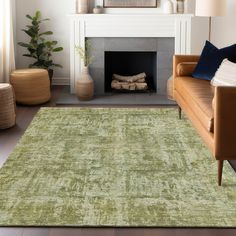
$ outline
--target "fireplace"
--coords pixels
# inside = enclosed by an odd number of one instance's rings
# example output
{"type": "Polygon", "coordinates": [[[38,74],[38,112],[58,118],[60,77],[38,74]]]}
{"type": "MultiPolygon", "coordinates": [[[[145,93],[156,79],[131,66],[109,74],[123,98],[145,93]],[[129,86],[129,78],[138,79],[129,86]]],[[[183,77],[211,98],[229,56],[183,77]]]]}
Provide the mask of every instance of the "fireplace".
{"type": "MultiPolygon", "coordinates": [[[[75,50],[75,44],[84,47],[85,39],[89,38],[93,40],[93,47],[96,49],[93,54],[94,58],[93,65],[91,65],[90,70],[95,83],[95,94],[102,95],[106,94],[104,86],[105,78],[105,70],[104,66],[105,58],[104,52],[113,51],[153,51],[157,53],[157,72],[156,93],[165,95],[166,87],[166,81],[172,74],[171,70],[172,58],[173,54],[189,54],[193,52],[192,42],[196,37],[192,37],[192,15],[186,14],[172,14],[174,15],[137,13],[138,14],[84,14],[70,15],[71,23],[71,38],[70,45],[71,51],[70,56],[71,60],[70,77],[71,92],[75,93],[75,86],[83,67],[82,61],[75,50]]],[[[199,42],[197,48],[205,39],[205,34],[197,36],[199,42]]]]}
{"type": "Polygon", "coordinates": [[[104,67],[105,71],[105,92],[152,92],[156,92],[157,88],[157,53],[152,51],[105,51],[105,63],[104,67]]]}
{"type": "Polygon", "coordinates": [[[172,59],[174,52],[174,48],[175,42],[174,38],[88,38],[92,46],[95,50],[92,51],[93,61],[89,69],[95,84],[95,95],[108,95],[112,93],[150,93],[162,95],[166,95],[166,86],[168,78],[172,75],[172,59]],[[122,77],[139,75],[141,73],[147,75],[142,77],[137,86],[138,90],[133,89],[133,84],[130,89],[116,90],[112,89],[111,84],[115,74],[122,77]],[[147,88],[141,83],[147,83],[147,88]],[[145,88],[140,91],[140,86],[145,88]],[[143,77],[146,79],[142,81],[143,77]]]}

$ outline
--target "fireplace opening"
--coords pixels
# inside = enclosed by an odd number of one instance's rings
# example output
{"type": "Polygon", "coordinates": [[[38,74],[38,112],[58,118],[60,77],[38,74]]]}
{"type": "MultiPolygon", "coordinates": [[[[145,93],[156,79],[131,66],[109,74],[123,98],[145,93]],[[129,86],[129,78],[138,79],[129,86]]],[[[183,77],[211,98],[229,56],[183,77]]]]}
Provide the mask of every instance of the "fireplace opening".
{"type": "Polygon", "coordinates": [[[156,92],[157,88],[157,53],[152,51],[153,52],[144,52],[110,51],[105,51],[105,92],[136,92],[156,92]]]}

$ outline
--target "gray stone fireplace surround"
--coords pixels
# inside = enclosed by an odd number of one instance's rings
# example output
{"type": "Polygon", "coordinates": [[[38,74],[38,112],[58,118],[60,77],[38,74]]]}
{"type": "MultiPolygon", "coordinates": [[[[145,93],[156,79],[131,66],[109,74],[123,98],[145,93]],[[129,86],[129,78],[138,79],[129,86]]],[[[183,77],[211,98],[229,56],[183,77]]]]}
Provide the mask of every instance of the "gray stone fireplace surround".
{"type": "Polygon", "coordinates": [[[172,75],[172,58],[174,54],[175,48],[175,42],[174,38],[87,38],[90,40],[92,47],[93,62],[90,68],[90,73],[94,80],[95,86],[95,95],[102,95],[106,94],[105,91],[105,52],[113,51],[132,52],[156,52],[157,58],[156,63],[157,61],[156,69],[157,73],[156,78],[157,78],[156,85],[156,93],[162,95],[166,95],[166,86],[168,78],[172,75]]]}

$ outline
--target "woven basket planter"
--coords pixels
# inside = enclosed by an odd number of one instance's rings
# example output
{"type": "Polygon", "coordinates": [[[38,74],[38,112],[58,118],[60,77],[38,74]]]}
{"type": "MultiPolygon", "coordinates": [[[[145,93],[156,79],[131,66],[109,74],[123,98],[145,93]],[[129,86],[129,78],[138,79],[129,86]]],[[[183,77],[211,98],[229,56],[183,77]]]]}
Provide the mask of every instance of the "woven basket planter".
{"type": "Polygon", "coordinates": [[[15,125],[16,121],[15,106],[15,102],[13,89],[11,85],[9,84],[0,84],[0,129],[6,129],[11,127],[15,125]]]}
{"type": "Polygon", "coordinates": [[[50,82],[47,70],[41,69],[22,69],[20,70],[16,70],[11,73],[11,76],[10,81],[14,89],[16,98],[16,102],[21,104],[28,105],[37,105],[45,103],[49,101],[51,96],[50,89],[50,82]]]}

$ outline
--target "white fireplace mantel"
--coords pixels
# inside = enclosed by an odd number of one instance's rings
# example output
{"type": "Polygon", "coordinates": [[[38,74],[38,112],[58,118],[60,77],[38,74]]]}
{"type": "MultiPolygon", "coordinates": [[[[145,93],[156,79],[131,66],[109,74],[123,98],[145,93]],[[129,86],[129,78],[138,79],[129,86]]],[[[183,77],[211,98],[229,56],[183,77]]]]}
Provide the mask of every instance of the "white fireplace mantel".
{"type": "Polygon", "coordinates": [[[70,78],[71,92],[74,93],[75,89],[75,83],[78,78],[82,68],[83,64],[81,60],[75,51],[75,44],[84,47],[86,37],[143,37],[150,38],[170,37],[175,38],[175,54],[191,54],[191,23],[193,15],[187,14],[175,14],[171,15],[157,14],[75,14],[70,16],[71,22],[70,58],[71,58],[70,78]]]}

